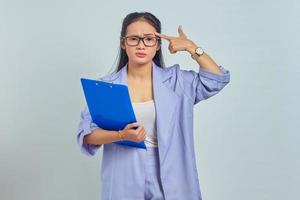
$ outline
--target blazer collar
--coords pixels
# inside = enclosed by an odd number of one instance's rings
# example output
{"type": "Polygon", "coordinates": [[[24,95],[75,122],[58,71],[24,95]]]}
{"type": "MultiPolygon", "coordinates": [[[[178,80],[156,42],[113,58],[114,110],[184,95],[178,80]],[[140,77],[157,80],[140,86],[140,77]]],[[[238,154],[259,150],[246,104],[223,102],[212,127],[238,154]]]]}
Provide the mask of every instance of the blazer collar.
{"type": "MultiPolygon", "coordinates": [[[[113,74],[103,77],[103,79],[111,82],[114,83],[124,84],[124,85],[128,86],[128,78],[127,80],[128,72],[127,74],[128,68],[128,63],[126,63],[119,71],[113,74]]],[[[171,77],[172,75],[171,71],[162,68],[157,65],[152,61],[152,69],[153,81],[163,82],[171,77]]]]}
{"type": "MultiPolygon", "coordinates": [[[[177,93],[173,92],[172,85],[169,80],[172,76],[173,71],[167,68],[162,68],[158,66],[152,61],[152,70],[153,74],[152,78],[153,84],[153,93],[155,105],[156,113],[156,127],[158,142],[160,164],[162,168],[171,142],[172,135],[175,131],[171,129],[175,127],[174,118],[176,116],[177,108],[180,99],[177,93]]],[[[127,75],[127,71],[128,63],[122,67],[119,71],[108,77],[112,83],[117,83],[126,85],[128,87],[127,75]]]]}

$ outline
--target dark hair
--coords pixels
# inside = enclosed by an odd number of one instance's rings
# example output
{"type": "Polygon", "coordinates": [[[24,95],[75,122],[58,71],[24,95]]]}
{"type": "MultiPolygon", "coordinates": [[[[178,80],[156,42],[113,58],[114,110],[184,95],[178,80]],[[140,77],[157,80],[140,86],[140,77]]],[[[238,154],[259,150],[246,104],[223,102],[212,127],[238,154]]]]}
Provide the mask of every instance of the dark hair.
{"type": "MultiPolygon", "coordinates": [[[[123,20],[121,32],[120,39],[119,57],[117,67],[115,71],[116,72],[118,72],[128,61],[128,57],[125,50],[121,48],[121,42],[122,42],[121,38],[125,36],[126,35],[127,27],[132,23],[138,21],[145,21],[147,22],[155,28],[156,32],[161,33],[161,24],[159,19],[157,18],[152,14],[148,12],[132,12],[134,13],[129,13],[123,20]]],[[[166,67],[165,66],[162,54],[161,48],[158,49],[160,50],[157,50],[153,60],[155,64],[162,68],[166,67]]],[[[161,40],[159,39],[158,41],[161,46],[161,40]]]]}

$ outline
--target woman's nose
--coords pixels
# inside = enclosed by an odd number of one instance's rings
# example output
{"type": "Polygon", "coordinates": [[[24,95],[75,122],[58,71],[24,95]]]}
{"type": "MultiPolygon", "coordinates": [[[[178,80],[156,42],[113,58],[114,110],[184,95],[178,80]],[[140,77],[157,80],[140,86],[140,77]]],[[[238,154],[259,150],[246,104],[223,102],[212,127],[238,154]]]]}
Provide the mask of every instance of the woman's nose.
{"type": "Polygon", "coordinates": [[[143,42],[142,39],[140,39],[138,45],[137,46],[138,48],[142,47],[146,47],[145,46],[143,42]]]}

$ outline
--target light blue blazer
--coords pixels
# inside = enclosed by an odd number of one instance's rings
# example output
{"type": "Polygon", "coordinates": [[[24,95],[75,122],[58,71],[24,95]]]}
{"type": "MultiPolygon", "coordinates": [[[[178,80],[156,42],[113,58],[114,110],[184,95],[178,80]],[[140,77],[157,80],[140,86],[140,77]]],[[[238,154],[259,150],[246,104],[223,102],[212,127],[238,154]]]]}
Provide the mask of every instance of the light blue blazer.
{"type": "MultiPolygon", "coordinates": [[[[153,91],[156,113],[156,126],[159,152],[160,174],[165,200],[201,200],[200,184],[199,183],[195,157],[193,134],[193,108],[195,104],[216,94],[228,84],[230,80],[230,72],[221,66],[219,66],[224,74],[220,75],[204,70],[199,67],[198,73],[192,70],[182,70],[178,64],[164,68],[160,68],[152,61],[153,83],[153,91]]],[[[101,200],[139,200],[144,199],[145,176],[144,167],[145,149],[136,148],[119,145],[114,143],[103,144],[103,153],[101,171],[101,200]]],[[[102,145],[83,144],[83,137],[99,127],[92,122],[90,114],[86,106],[81,113],[80,121],[77,134],[77,142],[82,153],[89,156],[93,156],[102,145]]],[[[127,63],[122,69],[115,73],[107,75],[99,79],[112,83],[117,83],[127,85],[127,63]]]]}

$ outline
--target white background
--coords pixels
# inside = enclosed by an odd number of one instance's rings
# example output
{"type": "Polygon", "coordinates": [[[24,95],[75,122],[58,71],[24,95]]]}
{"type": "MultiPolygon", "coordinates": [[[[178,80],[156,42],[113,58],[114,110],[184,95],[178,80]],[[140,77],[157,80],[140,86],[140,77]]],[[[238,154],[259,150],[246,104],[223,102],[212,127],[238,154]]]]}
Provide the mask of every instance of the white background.
{"type": "MultiPolygon", "coordinates": [[[[134,11],[149,11],[158,17],[162,24],[162,33],[174,36],[178,35],[177,28],[181,24],[186,35],[205,50],[218,64],[231,71],[231,82],[217,95],[195,105],[194,122],[195,144],[199,177],[203,199],[208,200],[271,200],[296,199],[300,194],[299,106],[300,94],[299,86],[300,74],[298,59],[300,55],[299,46],[299,12],[300,4],[296,1],[274,1],[268,0],[240,1],[236,0],[186,1],[105,1],[54,0],[50,1],[36,0],[0,0],[0,144],[0,200],[63,200],[100,199],[100,169],[102,154],[101,148],[94,157],[87,157],[80,153],[76,140],[80,112],[85,104],[80,81],[80,77],[97,78],[115,69],[122,21],[127,14],[134,11]]],[[[188,52],[169,53],[167,41],[163,41],[163,51],[166,65],[180,64],[183,68],[197,71],[198,65],[190,56],[188,52]]]]}

